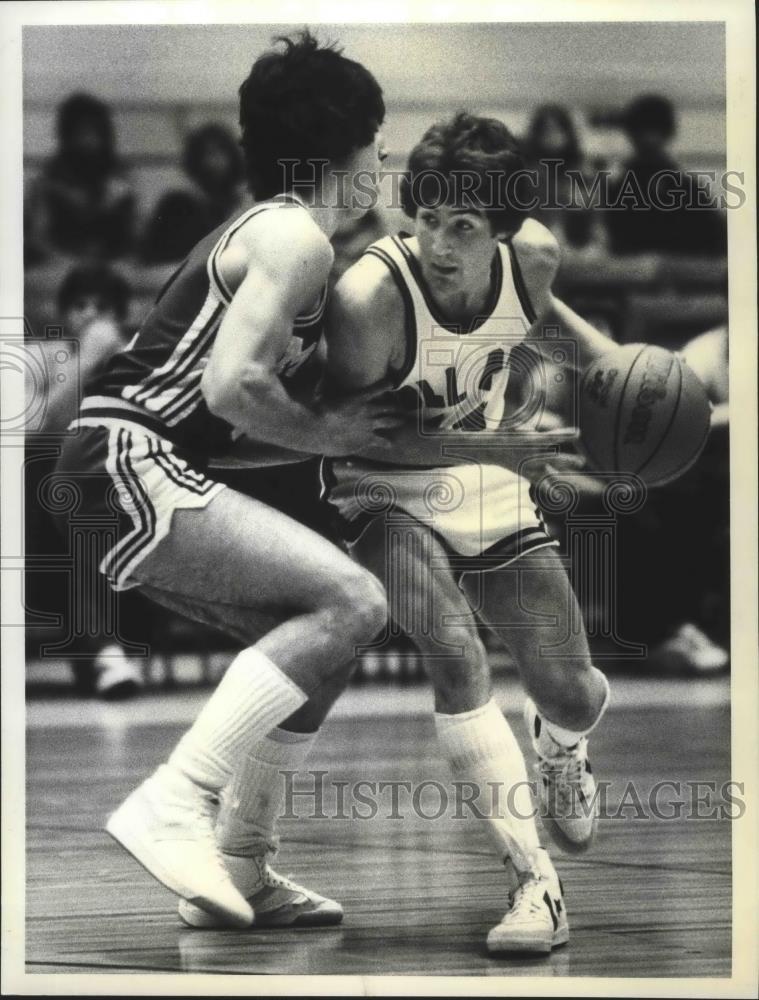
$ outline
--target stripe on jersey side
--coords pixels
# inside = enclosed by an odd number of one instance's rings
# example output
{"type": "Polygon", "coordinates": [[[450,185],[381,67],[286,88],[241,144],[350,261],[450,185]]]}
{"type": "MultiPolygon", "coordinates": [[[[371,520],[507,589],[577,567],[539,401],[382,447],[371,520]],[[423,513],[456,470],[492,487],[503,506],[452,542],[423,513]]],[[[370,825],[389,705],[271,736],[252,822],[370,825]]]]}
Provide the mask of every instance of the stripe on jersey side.
{"type": "MultiPolygon", "coordinates": [[[[182,412],[195,406],[201,395],[200,384],[202,373],[202,368],[196,367],[188,372],[186,376],[173,392],[168,391],[162,394],[165,399],[159,397],[155,400],[148,400],[146,405],[151,411],[155,412],[171,426],[177,422],[176,418],[177,410],[184,408],[182,412]]],[[[199,347],[196,355],[198,362],[207,350],[217,330],[212,329],[199,347]]]]}
{"type": "Polygon", "coordinates": [[[109,434],[106,467],[117,489],[126,490],[133,501],[129,512],[134,526],[105,557],[100,564],[100,570],[111,580],[118,585],[130,565],[139,559],[143,549],[151,543],[155,534],[156,522],[156,512],[144,486],[132,467],[129,454],[132,443],[132,434],[120,427],[109,434]]]}
{"type": "Polygon", "coordinates": [[[406,348],[404,362],[401,368],[392,374],[396,381],[396,386],[400,386],[411,371],[415,363],[418,349],[416,319],[413,301],[409,289],[398,264],[386,250],[374,244],[365,251],[365,255],[373,255],[382,261],[388,269],[401,296],[404,307],[404,331],[406,348]]]}
{"type": "Polygon", "coordinates": [[[199,384],[202,372],[199,362],[209,350],[219,326],[223,307],[219,305],[210,321],[177,367],[176,371],[149,395],[145,397],[143,404],[149,411],[157,414],[171,426],[177,423],[176,414],[180,408],[184,412],[196,405],[201,394],[199,384]]]}
{"type": "Polygon", "coordinates": [[[507,243],[510,259],[513,279],[516,292],[523,310],[528,321],[531,325],[535,323],[537,319],[537,314],[532,304],[512,242],[509,240],[507,243]]]}
{"type": "Polygon", "coordinates": [[[186,331],[176,344],[167,360],[140,382],[135,385],[127,386],[121,394],[124,399],[143,405],[177,382],[193,364],[198,355],[198,342],[201,350],[210,331],[218,324],[224,308],[210,289],[202,307],[186,331]]]}

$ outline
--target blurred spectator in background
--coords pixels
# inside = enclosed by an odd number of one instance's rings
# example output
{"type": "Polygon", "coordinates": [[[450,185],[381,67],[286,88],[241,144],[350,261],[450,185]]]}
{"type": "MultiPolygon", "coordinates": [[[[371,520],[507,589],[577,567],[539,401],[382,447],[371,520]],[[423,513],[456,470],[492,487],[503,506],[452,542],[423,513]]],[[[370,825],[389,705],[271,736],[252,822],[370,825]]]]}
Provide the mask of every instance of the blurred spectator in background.
{"type": "MultiPolygon", "coordinates": [[[[43,431],[47,433],[63,432],[78,413],[82,385],[101,367],[108,358],[123,347],[128,339],[124,326],[128,314],[131,291],[125,279],[105,264],[78,266],[69,272],[58,289],[57,298],[58,316],[63,329],[63,337],[78,341],[79,378],[50,383],[48,403],[43,431]]],[[[43,350],[57,350],[56,341],[42,342],[43,350]]]]}
{"type": "MultiPolygon", "coordinates": [[[[45,435],[62,434],[77,414],[83,386],[109,357],[125,346],[128,335],[124,328],[131,291],[125,280],[105,264],[76,267],[65,278],[58,291],[58,316],[63,329],[63,339],[40,340],[38,345],[46,359],[66,352],[67,341],[77,341],[78,370],[73,358],[62,380],[50,378],[47,387],[48,398],[44,421],[39,431],[45,435]]],[[[98,589],[100,574],[93,571],[86,593],[77,593],[77,584],[62,573],[44,571],[44,557],[66,556],[66,545],[45,508],[40,492],[45,479],[54,472],[56,456],[48,447],[36,455],[33,438],[29,443],[25,469],[26,515],[25,524],[27,557],[43,561],[40,571],[27,573],[26,586],[27,606],[37,612],[64,615],[64,626],[75,601],[98,601],[98,612],[90,617],[77,608],[77,617],[101,622],[104,596],[98,589]]],[[[143,684],[140,663],[127,656],[123,647],[113,636],[91,634],[77,639],[76,657],[71,661],[76,684],[81,693],[94,694],[106,699],[125,698],[137,692],[143,684]]],[[[138,641],[145,639],[146,605],[140,597],[129,593],[119,596],[118,620],[121,634],[128,634],[138,641]]],[[[53,370],[53,363],[47,363],[48,372],[53,370]]]]}
{"type": "Polygon", "coordinates": [[[570,172],[583,175],[590,182],[588,165],[582,151],[570,112],[563,105],[547,104],[538,107],[532,117],[524,143],[524,150],[529,168],[537,171],[538,183],[535,194],[539,200],[538,207],[530,214],[553,232],[563,249],[582,248],[603,238],[603,232],[592,209],[582,204],[578,198],[577,184],[572,182],[570,172]]]}
{"type": "Polygon", "coordinates": [[[611,195],[612,204],[625,192],[630,192],[622,201],[625,207],[610,210],[606,214],[612,252],[622,254],[657,252],[691,255],[722,256],[726,254],[726,224],[723,214],[716,208],[698,207],[698,185],[695,177],[682,169],[667,150],[678,130],[673,103],[660,95],[644,95],[633,100],[624,113],[622,121],[626,135],[632,147],[632,155],[622,164],[622,173],[611,195]],[[644,195],[644,208],[636,203],[638,190],[644,195]]]}
{"type": "Polygon", "coordinates": [[[80,93],[68,97],[57,109],[56,126],[58,150],[43,168],[41,175],[32,187],[25,214],[27,255],[27,264],[43,260],[54,251],[77,257],[116,258],[127,252],[132,245],[134,222],[134,196],[126,174],[118,158],[110,110],[106,104],[91,95],[80,93]]]}
{"type": "Polygon", "coordinates": [[[240,208],[242,197],[243,165],[241,153],[238,143],[230,131],[222,125],[210,123],[187,135],[181,163],[190,183],[187,188],[168,191],[162,196],[146,226],[141,243],[141,258],[145,263],[152,264],[175,262],[183,259],[196,243],[240,208]]]}
{"type": "Polygon", "coordinates": [[[649,660],[658,667],[678,668],[696,674],[726,669],[729,661],[730,623],[730,522],[728,410],[728,331],[726,325],[695,337],[680,349],[685,359],[704,384],[713,406],[711,429],[705,449],[693,467],[673,483],[650,491],[645,506],[637,516],[620,522],[619,603],[623,637],[650,644],[649,660]]]}

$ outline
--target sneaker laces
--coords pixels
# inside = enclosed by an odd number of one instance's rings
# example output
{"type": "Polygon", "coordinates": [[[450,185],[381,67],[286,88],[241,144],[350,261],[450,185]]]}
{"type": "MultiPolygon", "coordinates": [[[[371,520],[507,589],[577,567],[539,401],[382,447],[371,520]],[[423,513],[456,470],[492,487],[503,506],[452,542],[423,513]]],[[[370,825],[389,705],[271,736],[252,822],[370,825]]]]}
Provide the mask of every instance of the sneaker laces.
{"type": "Polygon", "coordinates": [[[542,901],[536,898],[535,890],[541,881],[539,877],[532,876],[525,882],[509,893],[510,906],[506,916],[518,916],[522,917],[535,915],[542,911],[542,901]]]}
{"type": "Polygon", "coordinates": [[[583,794],[582,784],[587,770],[586,765],[587,757],[581,742],[570,748],[562,748],[558,753],[549,757],[540,757],[540,766],[543,776],[552,782],[562,805],[579,793],[583,794]]]}

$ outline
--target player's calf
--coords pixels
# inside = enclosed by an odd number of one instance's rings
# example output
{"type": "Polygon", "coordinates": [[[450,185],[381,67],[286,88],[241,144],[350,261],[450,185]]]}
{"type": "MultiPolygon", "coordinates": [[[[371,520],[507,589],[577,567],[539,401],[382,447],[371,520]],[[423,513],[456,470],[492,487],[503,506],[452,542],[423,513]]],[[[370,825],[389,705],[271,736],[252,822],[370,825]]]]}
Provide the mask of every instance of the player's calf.
{"type": "Polygon", "coordinates": [[[600,719],[608,702],[608,684],[606,684],[606,696],[600,711],[592,726],[581,732],[562,727],[546,719],[529,698],[525,705],[525,721],[538,757],[536,798],[545,829],[558,845],[567,851],[575,853],[587,850],[595,837],[598,821],[598,802],[596,785],[589,760],[587,735],[600,719]]]}

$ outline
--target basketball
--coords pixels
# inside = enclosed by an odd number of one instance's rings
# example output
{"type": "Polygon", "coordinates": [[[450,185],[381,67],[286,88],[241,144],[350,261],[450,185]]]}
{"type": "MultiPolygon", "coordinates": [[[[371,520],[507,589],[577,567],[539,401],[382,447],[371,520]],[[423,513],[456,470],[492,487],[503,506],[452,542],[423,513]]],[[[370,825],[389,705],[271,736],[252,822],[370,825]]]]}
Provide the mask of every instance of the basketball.
{"type": "Polygon", "coordinates": [[[705,445],[710,425],[711,406],[703,385],[679,355],[655,345],[630,344],[614,348],[591,364],[583,376],[580,398],[581,441],[589,462],[597,471],[634,473],[650,486],[662,485],[677,479],[695,462],[705,445]]]}

